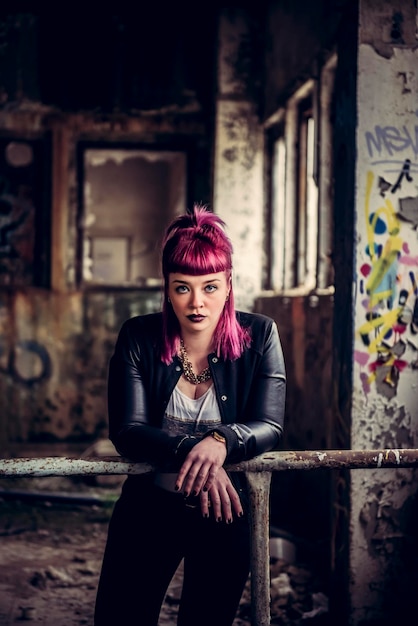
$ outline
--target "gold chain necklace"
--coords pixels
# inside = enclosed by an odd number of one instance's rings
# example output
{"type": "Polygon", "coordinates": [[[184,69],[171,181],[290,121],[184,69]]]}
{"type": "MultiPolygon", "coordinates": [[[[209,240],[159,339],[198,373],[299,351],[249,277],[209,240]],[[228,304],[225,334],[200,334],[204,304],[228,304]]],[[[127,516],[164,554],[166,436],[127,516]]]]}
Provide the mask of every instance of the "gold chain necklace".
{"type": "Polygon", "coordinates": [[[196,375],[193,370],[192,365],[189,359],[182,339],[180,339],[180,352],[179,357],[183,367],[183,374],[186,379],[191,383],[195,385],[199,384],[208,380],[211,378],[211,374],[209,366],[204,369],[200,374],[196,375]]]}

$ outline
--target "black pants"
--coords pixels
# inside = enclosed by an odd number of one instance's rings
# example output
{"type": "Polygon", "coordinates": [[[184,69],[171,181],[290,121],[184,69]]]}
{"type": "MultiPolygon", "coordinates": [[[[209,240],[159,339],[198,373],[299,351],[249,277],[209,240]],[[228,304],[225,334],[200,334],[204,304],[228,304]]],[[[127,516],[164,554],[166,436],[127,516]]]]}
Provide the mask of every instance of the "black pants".
{"type": "Polygon", "coordinates": [[[180,563],[184,557],[184,582],[178,617],[178,626],[231,626],[249,573],[250,545],[248,516],[236,519],[230,524],[203,518],[199,507],[186,506],[184,498],[178,494],[173,494],[153,485],[150,476],[129,477],[123,487],[121,496],[115,506],[110,524],[96,600],[95,626],[157,626],[160,611],[168,586],[180,563]]]}

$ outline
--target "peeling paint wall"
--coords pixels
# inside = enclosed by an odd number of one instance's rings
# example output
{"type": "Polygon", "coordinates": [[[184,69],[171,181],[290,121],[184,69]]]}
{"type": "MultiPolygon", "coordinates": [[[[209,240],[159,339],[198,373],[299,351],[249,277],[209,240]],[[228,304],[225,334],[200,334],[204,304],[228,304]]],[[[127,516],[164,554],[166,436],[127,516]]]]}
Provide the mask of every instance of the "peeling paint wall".
{"type": "MultiPolygon", "coordinates": [[[[389,447],[416,447],[418,443],[418,257],[418,46],[411,24],[413,3],[405,0],[395,8],[389,3],[380,3],[378,8],[366,1],[362,2],[360,40],[358,55],[358,103],[356,221],[354,348],[353,397],[351,439],[353,449],[368,449],[389,447]]],[[[352,472],[351,497],[352,502],[350,560],[352,624],[366,623],[371,619],[388,620],[404,614],[417,588],[416,560],[418,556],[416,525],[418,484],[413,470],[352,472]]]]}
{"type": "Polygon", "coordinates": [[[123,321],[129,317],[160,309],[160,294],[147,295],[136,292],[55,294],[41,290],[31,290],[26,293],[18,292],[0,295],[0,445],[3,455],[10,453],[9,443],[44,442],[87,442],[101,436],[107,437],[107,369],[118,331],[123,321]]]}
{"type": "Polygon", "coordinates": [[[215,153],[214,162],[214,190],[213,203],[215,212],[225,219],[234,248],[234,272],[233,277],[237,308],[250,310],[261,288],[262,274],[263,213],[263,133],[258,115],[256,95],[251,88],[248,71],[254,51],[251,44],[255,37],[256,25],[249,14],[239,9],[222,12],[220,20],[220,28],[218,60],[218,92],[216,102],[215,153]]]}

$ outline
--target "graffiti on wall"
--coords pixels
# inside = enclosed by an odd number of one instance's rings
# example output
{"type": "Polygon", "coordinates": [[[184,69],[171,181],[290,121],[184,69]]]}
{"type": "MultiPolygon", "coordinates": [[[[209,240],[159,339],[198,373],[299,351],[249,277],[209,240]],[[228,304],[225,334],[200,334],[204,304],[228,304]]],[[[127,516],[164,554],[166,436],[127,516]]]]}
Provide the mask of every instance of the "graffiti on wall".
{"type": "Polygon", "coordinates": [[[366,177],[364,204],[365,246],[360,252],[364,259],[358,271],[358,287],[363,321],[356,330],[358,339],[355,360],[360,365],[362,386],[366,394],[374,383],[378,392],[387,397],[393,397],[396,393],[400,377],[406,369],[418,369],[418,255],[417,251],[418,203],[418,163],[409,158],[411,150],[416,160],[418,156],[418,125],[412,133],[405,125],[401,128],[376,126],[373,131],[365,133],[365,141],[370,164],[366,177]]]}
{"type": "Polygon", "coordinates": [[[0,374],[5,374],[15,382],[23,385],[29,387],[50,378],[52,373],[52,361],[47,348],[35,339],[21,338],[12,339],[12,335],[8,321],[10,314],[8,308],[1,303],[0,306],[0,374]]]}
{"type": "Polygon", "coordinates": [[[32,284],[32,277],[34,261],[35,227],[35,208],[33,199],[36,171],[32,146],[28,143],[4,140],[0,140],[0,285],[11,286],[22,286],[32,284]]]}
{"type": "Polygon", "coordinates": [[[15,345],[8,350],[3,347],[5,343],[0,336],[0,372],[9,375],[14,381],[29,387],[51,377],[51,361],[49,353],[45,347],[35,340],[18,340],[15,345]]]}

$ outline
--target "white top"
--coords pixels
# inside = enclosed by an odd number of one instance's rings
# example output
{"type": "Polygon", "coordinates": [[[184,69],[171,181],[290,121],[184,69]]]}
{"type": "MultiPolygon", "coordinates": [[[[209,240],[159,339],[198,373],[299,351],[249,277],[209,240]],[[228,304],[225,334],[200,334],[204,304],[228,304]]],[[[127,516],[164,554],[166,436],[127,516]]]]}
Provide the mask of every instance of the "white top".
{"type": "MultiPolygon", "coordinates": [[[[221,424],[221,417],[213,383],[201,397],[195,399],[187,396],[176,387],[174,389],[167,406],[163,420],[162,429],[166,432],[173,436],[180,435],[192,435],[196,437],[202,437],[207,431],[215,428],[221,424]]],[[[155,474],[154,484],[173,492],[177,473],[161,472],[155,474]]]]}

